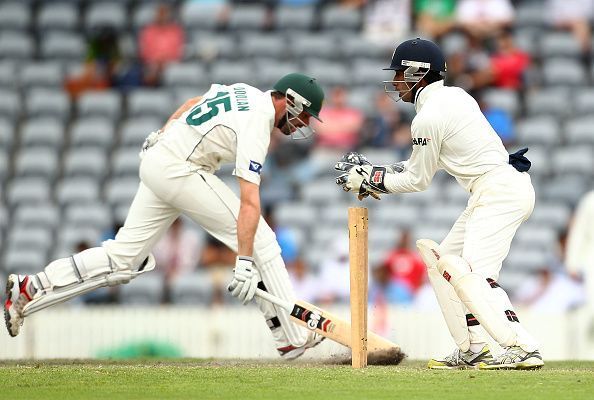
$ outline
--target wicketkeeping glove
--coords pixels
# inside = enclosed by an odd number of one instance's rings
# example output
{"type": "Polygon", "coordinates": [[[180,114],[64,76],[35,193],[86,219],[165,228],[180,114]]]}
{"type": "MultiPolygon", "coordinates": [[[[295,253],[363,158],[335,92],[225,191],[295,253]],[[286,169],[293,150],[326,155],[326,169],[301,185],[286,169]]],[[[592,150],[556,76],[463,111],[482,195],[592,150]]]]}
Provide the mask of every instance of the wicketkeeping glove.
{"type": "Polygon", "coordinates": [[[260,276],[254,265],[254,260],[252,257],[244,256],[238,256],[236,260],[235,268],[233,269],[234,275],[233,279],[229,285],[228,290],[232,296],[236,297],[245,305],[253,299],[258,284],[260,280],[260,276]]]}

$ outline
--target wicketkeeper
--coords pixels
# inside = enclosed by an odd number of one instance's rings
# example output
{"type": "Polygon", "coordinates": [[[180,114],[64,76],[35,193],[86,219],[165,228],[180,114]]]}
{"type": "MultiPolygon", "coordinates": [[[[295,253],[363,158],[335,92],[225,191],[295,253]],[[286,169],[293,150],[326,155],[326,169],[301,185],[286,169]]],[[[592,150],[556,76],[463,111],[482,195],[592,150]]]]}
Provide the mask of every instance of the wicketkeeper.
{"type": "Polygon", "coordinates": [[[390,166],[372,165],[360,154],[347,154],[335,167],[344,173],[336,179],[345,191],[354,191],[361,199],[370,195],[377,198],[383,194],[423,191],[428,187],[436,171],[444,168],[471,195],[467,206],[441,244],[426,239],[418,240],[417,245],[427,266],[429,277],[450,332],[458,347],[449,357],[429,360],[428,368],[445,369],[476,367],[483,369],[528,369],[541,367],[543,363],[536,341],[522,326],[506,293],[497,282],[501,267],[517,229],[532,213],[536,196],[527,171],[531,164],[524,155],[526,149],[509,156],[500,139],[482,114],[476,101],[461,88],[444,86],[446,71],[445,58],[439,47],[430,41],[417,38],[403,42],[395,50],[388,70],[395,71],[394,80],[385,82],[385,91],[395,99],[413,103],[417,112],[411,128],[413,150],[409,160],[390,166]],[[501,356],[493,358],[479,325],[506,350],[501,356]]]}
{"type": "MultiPolygon", "coordinates": [[[[7,298],[4,306],[6,326],[11,336],[16,336],[26,316],[97,288],[125,283],[156,267],[150,250],[180,213],[185,214],[238,254],[230,287],[231,294],[245,304],[252,300],[257,286],[293,303],[296,299],[274,233],[261,216],[259,191],[260,177],[272,134],[276,132],[296,138],[311,136],[310,118],[318,119],[324,96],[323,90],[315,79],[298,73],[285,76],[274,85],[273,90],[264,92],[243,83],[228,85],[213,84],[203,96],[189,99],[170,118],[162,130],[149,135],[141,151],[140,184],[124,225],[113,240],[105,241],[102,245],[52,262],[40,273],[33,275],[10,275],[7,284],[7,298]],[[222,163],[234,163],[240,189],[240,198],[214,174],[222,163]]],[[[291,322],[286,311],[256,297],[256,301],[273,335],[279,354],[288,359],[298,357],[307,349],[319,343],[323,338],[291,322]]]]}

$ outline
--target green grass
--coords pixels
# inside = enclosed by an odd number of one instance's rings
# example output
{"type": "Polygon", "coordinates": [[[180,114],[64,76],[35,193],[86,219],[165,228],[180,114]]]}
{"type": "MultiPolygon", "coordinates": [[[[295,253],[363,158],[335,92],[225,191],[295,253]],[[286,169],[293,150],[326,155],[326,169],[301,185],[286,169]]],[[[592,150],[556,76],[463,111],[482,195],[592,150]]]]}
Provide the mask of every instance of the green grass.
{"type": "Polygon", "coordinates": [[[441,400],[454,399],[591,399],[594,392],[594,362],[548,362],[541,371],[432,371],[425,368],[423,362],[407,361],[396,367],[373,366],[362,370],[354,370],[349,367],[317,363],[299,363],[185,360],[173,361],[168,360],[104,361],[71,361],[58,360],[39,362],[0,362],[0,399],[22,399],[275,399],[437,399],[441,400]]]}

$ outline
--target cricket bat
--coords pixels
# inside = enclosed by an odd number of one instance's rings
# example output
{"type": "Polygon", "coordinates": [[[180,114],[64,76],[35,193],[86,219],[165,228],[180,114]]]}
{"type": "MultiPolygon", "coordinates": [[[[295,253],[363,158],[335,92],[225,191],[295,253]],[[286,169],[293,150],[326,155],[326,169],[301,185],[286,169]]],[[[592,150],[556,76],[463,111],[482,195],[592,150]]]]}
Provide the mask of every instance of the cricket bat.
{"type": "MultiPolygon", "coordinates": [[[[294,322],[318,333],[323,336],[328,338],[347,347],[351,348],[351,326],[350,322],[344,320],[304,301],[298,300],[293,304],[289,302],[260,289],[256,289],[256,295],[261,298],[270,302],[286,310],[294,322]]],[[[399,346],[380,336],[368,330],[368,337],[367,348],[369,352],[391,349],[399,349],[399,346]]]]}

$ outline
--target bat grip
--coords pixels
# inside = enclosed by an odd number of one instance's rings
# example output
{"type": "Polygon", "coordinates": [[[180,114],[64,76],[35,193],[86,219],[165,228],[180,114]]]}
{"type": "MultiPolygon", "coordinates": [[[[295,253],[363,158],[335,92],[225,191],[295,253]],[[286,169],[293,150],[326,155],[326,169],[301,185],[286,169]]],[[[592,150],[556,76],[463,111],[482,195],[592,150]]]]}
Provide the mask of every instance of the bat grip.
{"type": "Polygon", "coordinates": [[[256,291],[255,295],[280,307],[284,308],[287,312],[291,312],[293,308],[293,304],[278,297],[266,291],[260,289],[256,289],[256,291]]]}

